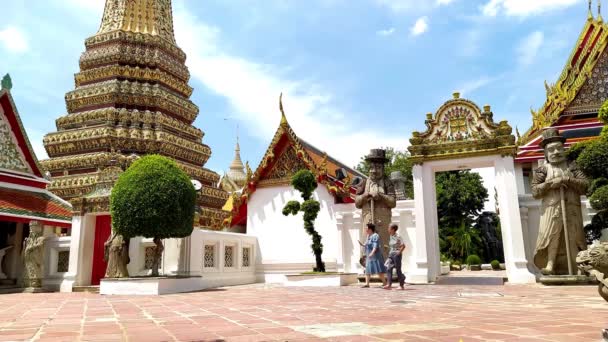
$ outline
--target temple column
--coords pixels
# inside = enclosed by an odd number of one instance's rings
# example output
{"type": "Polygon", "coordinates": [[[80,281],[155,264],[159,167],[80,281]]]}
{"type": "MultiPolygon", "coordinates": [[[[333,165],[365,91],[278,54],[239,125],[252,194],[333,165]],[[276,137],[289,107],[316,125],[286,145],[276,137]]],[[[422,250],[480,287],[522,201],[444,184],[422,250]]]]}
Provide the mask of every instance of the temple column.
{"type": "Polygon", "coordinates": [[[14,247],[10,249],[5,257],[5,263],[6,267],[5,272],[9,279],[20,279],[23,272],[23,263],[21,258],[21,254],[23,246],[23,240],[25,225],[22,223],[17,223],[16,226],[15,233],[12,237],[10,244],[14,247]]]}
{"type": "Polygon", "coordinates": [[[91,281],[91,272],[93,253],[93,243],[95,235],[95,216],[90,214],[82,216],[73,216],[72,223],[70,247],[69,264],[68,271],[63,280],[60,286],[60,292],[72,292],[73,286],[81,286],[90,285],[91,281]]]}
{"type": "Polygon", "coordinates": [[[536,282],[535,276],[528,270],[525,249],[524,238],[517,192],[512,188],[516,183],[515,171],[513,158],[509,156],[505,157],[501,157],[497,156],[494,162],[498,200],[500,207],[500,218],[505,261],[507,275],[509,283],[515,283],[519,284],[536,282]]]}
{"type": "Polygon", "coordinates": [[[414,269],[410,270],[407,277],[409,283],[426,283],[435,281],[439,275],[440,267],[439,261],[438,224],[436,199],[435,188],[435,174],[431,167],[427,164],[413,166],[413,173],[414,192],[415,208],[414,212],[416,217],[415,224],[416,227],[414,252],[415,264],[414,269]]]}

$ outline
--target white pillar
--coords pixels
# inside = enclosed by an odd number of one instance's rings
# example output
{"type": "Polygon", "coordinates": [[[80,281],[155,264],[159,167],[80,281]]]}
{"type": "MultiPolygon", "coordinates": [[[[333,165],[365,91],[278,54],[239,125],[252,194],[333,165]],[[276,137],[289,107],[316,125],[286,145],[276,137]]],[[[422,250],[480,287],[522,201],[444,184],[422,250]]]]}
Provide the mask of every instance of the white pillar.
{"type": "Polygon", "coordinates": [[[498,202],[500,206],[500,216],[503,246],[508,280],[511,283],[515,283],[519,284],[536,282],[535,276],[528,270],[528,264],[525,253],[524,239],[517,193],[513,191],[516,186],[516,181],[514,164],[512,156],[506,157],[497,157],[494,163],[496,178],[496,182],[498,197],[498,202]]]}
{"type": "Polygon", "coordinates": [[[189,276],[191,268],[190,266],[191,254],[191,236],[189,236],[184,238],[180,239],[180,243],[179,245],[180,251],[178,267],[178,275],[183,276],[189,276]]]}
{"type": "Polygon", "coordinates": [[[526,193],[524,177],[522,164],[518,163],[516,164],[515,165],[515,173],[516,177],[517,193],[521,195],[522,195],[526,193]]]}
{"type": "Polygon", "coordinates": [[[93,247],[95,220],[95,216],[89,214],[84,216],[73,216],[72,222],[70,248],[69,263],[68,271],[63,280],[60,286],[60,292],[72,292],[72,287],[77,286],[90,285],[91,281],[92,260],[93,254],[93,247]]]}
{"type": "Polygon", "coordinates": [[[435,186],[435,176],[434,171],[427,165],[414,165],[413,174],[416,225],[415,250],[415,259],[414,268],[408,271],[407,282],[414,283],[428,283],[436,280],[440,270],[439,257],[438,226],[435,186]]]}

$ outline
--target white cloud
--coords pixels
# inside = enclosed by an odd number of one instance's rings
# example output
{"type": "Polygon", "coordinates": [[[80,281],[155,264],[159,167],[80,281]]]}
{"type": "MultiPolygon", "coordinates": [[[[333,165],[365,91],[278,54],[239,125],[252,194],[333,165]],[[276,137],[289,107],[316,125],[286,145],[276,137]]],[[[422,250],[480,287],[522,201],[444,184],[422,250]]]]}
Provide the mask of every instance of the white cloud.
{"type": "Polygon", "coordinates": [[[424,16],[424,17],[419,18],[412,27],[410,31],[413,36],[417,36],[424,33],[428,30],[428,17],[424,16]]]}
{"type": "Polygon", "coordinates": [[[5,50],[14,53],[22,53],[26,52],[29,48],[26,36],[21,30],[13,26],[9,26],[4,29],[0,31],[0,46],[3,46],[5,50]]]}
{"type": "Polygon", "coordinates": [[[212,91],[226,98],[234,110],[236,116],[244,122],[250,132],[265,141],[269,141],[276,130],[280,120],[278,105],[279,94],[283,91],[283,102],[288,121],[299,136],[314,145],[327,151],[331,155],[352,166],[371,148],[382,146],[392,146],[405,149],[407,142],[406,137],[388,136],[383,132],[364,127],[359,122],[353,122],[338,108],[333,104],[331,91],[323,90],[323,86],[309,81],[291,79],[282,75],[282,66],[262,64],[225,52],[220,44],[220,30],[197,21],[192,15],[182,8],[175,8],[174,13],[176,38],[180,46],[187,54],[187,64],[193,78],[199,81],[212,91]]]}
{"type": "Polygon", "coordinates": [[[539,31],[535,31],[530,34],[520,42],[517,48],[518,59],[519,65],[526,66],[532,64],[537,56],[540,49],[543,44],[544,38],[544,34],[539,31]]]}
{"type": "Polygon", "coordinates": [[[525,17],[525,16],[541,14],[549,11],[562,9],[581,2],[581,0],[490,0],[485,4],[481,8],[483,15],[492,17],[496,16],[500,13],[503,13],[508,16],[514,16],[525,17]]]}
{"type": "Polygon", "coordinates": [[[487,76],[483,76],[473,80],[467,81],[459,86],[456,91],[460,92],[462,96],[468,95],[469,94],[495,81],[498,78],[492,78],[487,76]]]}
{"type": "Polygon", "coordinates": [[[391,11],[399,13],[401,12],[416,11],[426,9],[428,6],[428,0],[376,0],[376,3],[381,6],[388,7],[391,11]]]}
{"type": "Polygon", "coordinates": [[[395,32],[395,28],[394,27],[390,27],[392,28],[380,30],[375,33],[378,35],[383,36],[387,36],[391,35],[395,32]]]}
{"type": "Polygon", "coordinates": [[[448,5],[455,1],[453,0],[437,0],[436,3],[437,6],[446,5],[448,5]]]}

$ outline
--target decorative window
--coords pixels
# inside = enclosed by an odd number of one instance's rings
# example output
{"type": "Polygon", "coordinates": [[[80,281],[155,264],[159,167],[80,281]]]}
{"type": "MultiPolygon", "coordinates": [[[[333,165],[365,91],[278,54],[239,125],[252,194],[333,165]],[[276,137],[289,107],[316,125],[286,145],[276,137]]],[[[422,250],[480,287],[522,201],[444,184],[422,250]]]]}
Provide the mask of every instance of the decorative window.
{"type": "Polygon", "coordinates": [[[65,250],[67,251],[59,251],[57,255],[58,256],[57,261],[57,272],[59,273],[63,273],[68,272],[69,264],[69,257],[70,253],[69,250],[65,250]]]}
{"type": "Polygon", "coordinates": [[[144,269],[152,269],[152,268],[154,261],[154,257],[156,246],[148,246],[150,247],[145,247],[145,258],[144,269]]]}
{"type": "Polygon", "coordinates": [[[242,250],[242,266],[245,267],[250,267],[250,248],[248,247],[243,247],[242,250]]]}
{"type": "Polygon", "coordinates": [[[224,267],[233,267],[234,253],[234,247],[232,246],[225,246],[225,252],[224,267]]]}
{"type": "Polygon", "coordinates": [[[204,254],[203,259],[204,257],[203,264],[204,268],[211,268],[215,267],[215,246],[213,245],[205,245],[204,248],[204,254]]]}

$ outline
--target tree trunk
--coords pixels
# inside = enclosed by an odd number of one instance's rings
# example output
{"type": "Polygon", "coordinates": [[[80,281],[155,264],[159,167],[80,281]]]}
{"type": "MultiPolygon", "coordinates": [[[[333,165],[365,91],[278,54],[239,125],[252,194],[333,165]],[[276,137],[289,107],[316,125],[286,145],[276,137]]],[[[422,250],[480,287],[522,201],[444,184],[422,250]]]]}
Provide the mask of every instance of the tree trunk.
{"type": "Polygon", "coordinates": [[[104,243],[104,258],[107,263],[105,278],[125,278],[129,276],[127,265],[130,261],[129,256],[129,245],[130,239],[126,239],[121,235],[113,232],[109,239],[104,243]]]}
{"type": "Polygon", "coordinates": [[[316,266],[315,271],[318,272],[325,272],[325,266],[322,260],[320,251],[316,250],[317,251],[314,251],[316,262],[316,266]]]}
{"type": "Polygon", "coordinates": [[[160,275],[159,274],[158,270],[164,248],[163,246],[162,239],[158,238],[154,238],[153,242],[157,245],[156,246],[154,250],[154,260],[152,266],[152,271],[151,275],[156,277],[160,275]]]}

